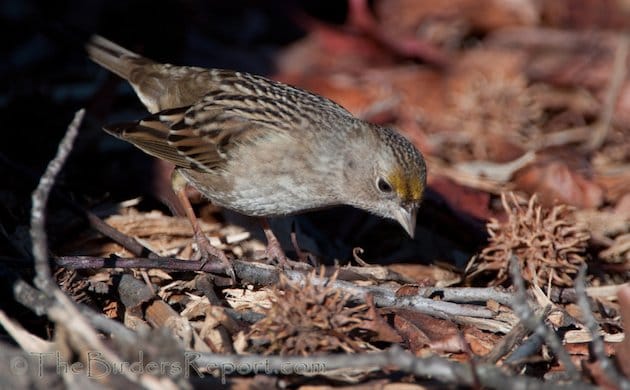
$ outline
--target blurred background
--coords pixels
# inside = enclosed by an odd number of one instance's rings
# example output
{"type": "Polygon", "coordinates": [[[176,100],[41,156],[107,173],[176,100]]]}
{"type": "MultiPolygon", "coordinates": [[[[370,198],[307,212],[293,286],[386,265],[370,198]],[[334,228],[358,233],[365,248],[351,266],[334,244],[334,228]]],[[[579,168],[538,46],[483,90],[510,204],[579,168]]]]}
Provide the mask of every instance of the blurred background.
{"type": "MultiPolygon", "coordinates": [[[[169,215],[162,202],[169,168],[100,130],[105,123],[142,118],[147,113],[126,83],[87,60],[82,44],[95,32],[159,62],[234,69],[261,74],[330,97],[363,119],[397,128],[425,154],[428,162],[430,187],[418,219],[416,240],[408,239],[398,225],[346,208],[275,220],[271,224],[290,251],[289,232],[295,228],[301,248],[327,259],[351,260],[353,247],[362,247],[368,261],[444,262],[460,267],[486,243],[485,220],[506,217],[499,198],[502,191],[515,190],[527,197],[537,192],[543,204],[565,203],[577,208],[592,227],[595,257],[627,238],[630,209],[630,85],[627,79],[630,0],[450,0],[441,2],[414,0],[301,0],[267,1],[241,0],[29,1],[7,0],[0,4],[1,53],[0,58],[0,234],[0,251],[15,257],[28,248],[29,196],[76,110],[83,107],[88,110],[76,145],[57,186],[61,194],[106,218],[130,206],[141,212],[156,210],[169,215]],[[118,203],[138,198],[131,206],[118,203]]],[[[78,252],[79,237],[85,237],[86,224],[60,203],[52,201],[50,221],[53,248],[62,253],[78,252]]],[[[204,221],[242,225],[261,238],[257,224],[217,209],[191,194],[204,221]]],[[[627,249],[611,256],[627,259],[627,249]]]]}

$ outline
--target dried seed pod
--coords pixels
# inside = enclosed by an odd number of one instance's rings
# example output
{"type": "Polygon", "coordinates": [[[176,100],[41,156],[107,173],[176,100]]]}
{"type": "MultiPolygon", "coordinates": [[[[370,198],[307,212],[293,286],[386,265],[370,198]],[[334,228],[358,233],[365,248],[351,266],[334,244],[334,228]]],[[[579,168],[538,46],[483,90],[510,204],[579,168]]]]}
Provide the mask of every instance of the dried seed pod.
{"type": "Polygon", "coordinates": [[[537,99],[536,89],[529,85],[524,74],[505,71],[489,72],[481,69],[454,80],[449,96],[450,114],[447,120],[449,127],[456,130],[457,135],[449,137],[442,146],[443,153],[454,161],[471,160],[484,160],[501,161],[518,156],[529,142],[536,137],[543,110],[537,99]]]}
{"type": "Polygon", "coordinates": [[[254,342],[256,352],[267,354],[294,355],[305,356],[320,353],[337,351],[356,352],[368,350],[371,345],[361,340],[361,335],[366,332],[360,327],[367,319],[367,305],[349,306],[350,295],[332,286],[331,282],[336,279],[336,273],[327,284],[318,284],[314,282],[315,271],[302,283],[290,281],[282,273],[279,282],[270,295],[271,307],[267,310],[265,318],[254,324],[249,335],[254,342]]]}
{"type": "Polygon", "coordinates": [[[565,205],[557,205],[550,209],[540,205],[535,194],[530,198],[526,207],[519,202],[513,193],[502,193],[502,204],[509,218],[504,223],[492,218],[488,223],[487,229],[490,236],[489,243],[468,265],[467,270],[469,278],[481,273],[492,272],[496,273],[496,278],[491,284],[496,285],[503,283],[508,278],[508,260],[514,254],[521,264],[522,274],[525,279],[542,285],[549,283],[559,286],[571,286],[581,264],[585,262],[585,252],[590,235],[584,226],[575,222],[574,209],[565,205]]]}

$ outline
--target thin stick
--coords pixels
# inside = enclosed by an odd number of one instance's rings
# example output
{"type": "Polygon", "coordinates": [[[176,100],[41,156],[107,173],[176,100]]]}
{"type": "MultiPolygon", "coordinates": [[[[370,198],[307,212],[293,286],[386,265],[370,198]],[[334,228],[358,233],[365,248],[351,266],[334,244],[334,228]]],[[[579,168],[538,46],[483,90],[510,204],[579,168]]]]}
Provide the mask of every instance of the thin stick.
{"type": "MultiPolygon", "coordinates": [[[[508,354],[517,344],[521,343],[523,339],[532,332],[521,322],[513,327],[511,331],[503,337],[499,343],[483,358],[486,363],[496,363],[504,356],[508,354]]],[[[541,320],[542,321],[548,317],[552,307],[548,305],[537,313],[541,320]]]]}
{"type": "Polygon", "coordinates": [[[509,269],[516,291],[513,303],[513,309],[515,313],[523,323],[531,332],[544,337],[546,343],[551,349],[558,359],[564,366],[570,378],[576,380],[580,380],[580,373],[573,363],[569,354],[563,347],[561,342],[555,332],[551,329],[542,321],[538,319],[533,311],[528,304],[525,284],[520,272],[520,268],[518,260],[516,256],[512,255],[510,259],[509,269]]]}
{"type": "MultiPolygon", "coordinates": [[[[438,380],[444,383],[468,386],[473,386],[475,381],[471,365],[448,360],[439,356],[417,357],[398,346],[394,346],[382,352],[357,354],[334,354],[319,356],[276,356],[215,354],[188,352],[187,357],[190,366],[202,373],[206,368],[211,370],[218,369],[223,381],[227,375],[239,372],[239,368],[248,369],[250,374],[262,373],[269,374],[314,374],[353,368],[357,369],[382,368],[393,369],[420,377],[438,380]]],[[[527,376],[519,376],[508,373],[493,365],[479,364],[474,367],[477,378],[484,388],[504,388],[508,386],[513,389],[568,389],[594,389],[596,387],[580,382],[562,385],[546,382],[527,376]]]]}
{"type": "MultiPolygon", "coordinates": [[[[482,306],[469,304],[458,304],[445,301],[453,295],[454,301],[460,300],[469,301],[472,293],[465,293],[462,288],[459,293],[451,294],[445,289],[439,289],[443,294],[442,301],[427,298],[421,295],[406,296],[398,297],[394,288],[379,286],[357,286],[356,284],[340,280],[331,281],[324,277],[314,277],[313,284],[327,284],[332,283],[335,287],[350,293],[356,301],[363,302],[368,294],[373,296],[376,304],[380,307],[403,307],[441,318],[449,318],[459,322],[458,316],[481,318],[495,318],[495,312],[482,306]]],[[[199,264],[202,262],[173,259],[136,259],[85,257],[61,257],[56,259],[58,265],[72,269],[110,267],[139,268],[161,268],[189,271],[209,271],[211,267],[221,266],[218,264],[199,264]]],[[[239,280],[257,285],[269,285],[277,283],[279,272],[278,268],[264,264],[238,260],[233,260],[234,271],[239,280]]],[[[306,276],[304,272],[292,270],[283,271],[289,279],[296,282],[302,282],[306,276]]],[[[479,296],[475,301],[482,301],[486,298],[495,296],[489,292],[479,296]]]]}
{"type": "Polygon", "coordinates": [[[580,268],[576,281],[575,286],[578,304],[582,313],[582,320],[591,334],[592,338],[591,344],[592,346],[592,351],[600,365],[604,373],[613,384],[618,385],[620,389],[630,389],[630,382],[621,375],[616,369],[614,365],[607,356],[604,343],[600,334],[600,327],[594,316],[586,294],[586,285],[585,278],[587,265],[583,264],[580,268]]]}
{"type": "MultiPolygon", "coordinates": [[[[121,374],[130,381],[141,384],[148,388],[158,388],[158,381],[149,376],[140,377],[123,365],[123,361],[105,343],[71,300],[58,287],[52,279],[49,264],[47,235],[45,229],[45,215],[47,202],[56,177],[60,171],[71,150],[83,117],[86,110],[81,109],[76,114],[67,131],[59,145],[56,156],[48,165],[46,170],[32,196],[31,225],[31,235],[36,275],[34,279],[35,285],[45,294],[52,298],[52,306],[46,311],[49,319],[66,328],[76,339],[85,344],[80,347],[99,351],[107,361],[117,365],[121,363],[121,374]]],[[[162,381],[162,388],[176,388],[168,381],[162,381]]]]}
{"type": "Polygon", "coordinates": [[[34,279],[35,285],[45,293],[51,295],[56,288],[56,286],[52,279],[50,269],[48,262],[48,245],[47,236],[45,230],[45,220],[46,222],[45,210],[50,192],[54,184],[56,177],[62,168],[64,163],[72,149],[72,147],[85,112],[82,108],[75,115],[58,147],[57,153],[55,157],[48,165],[44,174],[41,178],[38,185],[32,195],[31,226],[30,232],[32,239],[32,250],[35,261],[35,269],[36,275],[34,279]]]}

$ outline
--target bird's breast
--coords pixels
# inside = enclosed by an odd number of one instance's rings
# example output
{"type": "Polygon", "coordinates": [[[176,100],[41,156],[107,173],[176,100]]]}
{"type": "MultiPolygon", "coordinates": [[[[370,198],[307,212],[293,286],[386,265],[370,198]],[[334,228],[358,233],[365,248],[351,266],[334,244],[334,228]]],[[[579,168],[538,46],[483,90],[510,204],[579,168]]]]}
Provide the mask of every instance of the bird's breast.
{"type": "Polygon", "coordinates": [[[221,168],[209,173],[183,169],[183,174],[193,186],[214,203],[246,215],[257,216],[273,216],[293,214],[339,204],[335,186],[331,185],[335,169],[334,162],[327,158],[321,160],[322,154],[307,150],[299,143],[288,138],[287,142],[260,143],[256,145],[244,145],[231,152],[221,168]]]}

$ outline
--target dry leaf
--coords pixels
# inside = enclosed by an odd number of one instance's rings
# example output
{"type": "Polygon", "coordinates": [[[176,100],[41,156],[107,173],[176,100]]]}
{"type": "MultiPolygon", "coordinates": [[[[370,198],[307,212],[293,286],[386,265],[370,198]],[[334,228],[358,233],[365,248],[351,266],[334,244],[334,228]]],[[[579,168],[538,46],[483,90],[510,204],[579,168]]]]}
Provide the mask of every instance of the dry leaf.
{"type": "Polygon", "coordinates": [[[456,353],[462,351],[463,348],[460,336],[458,326],[451,321],[437,318],[410,310],[402,309],[394,309],[390,310],[394,315],[394,325],[396,329],[404,338],[413,353],[417,354],[426,347],[430,347],[431,351],[449,352],[456,353]]]}
{"type": "MultiPolygon", "coordinates": [[[[427,287],[431,286],[440,287],[446,287],[457,283],[461,281],[461,276],[453,271],[445,269],[435,265],[409,264],[392,264],[387,266],[387,268],[402,275],[416,282],[421,287],[427,287]]],[[[411,295],[414,293],[406,293],[402,292],[406,295],[411,295]]],[[[400,290],[396,294],[400,294],[400,290]]],[[[405,288],[404,285],[401,289],[405,288]]]]}
{"type": "Polygon", "coordinates": [[[514,181],[518,189],[522,190],[528,193],[539,193],[541,201],[546,204],[552,204],[557,201],[570,205],[583,208],[595,208],[601,205],[604,200],[604,191],[595,183],[569,167],[565,162],[557,160],[546,162],[542,164],[533,164],[524,168],[515,174],[514,181]]]}

